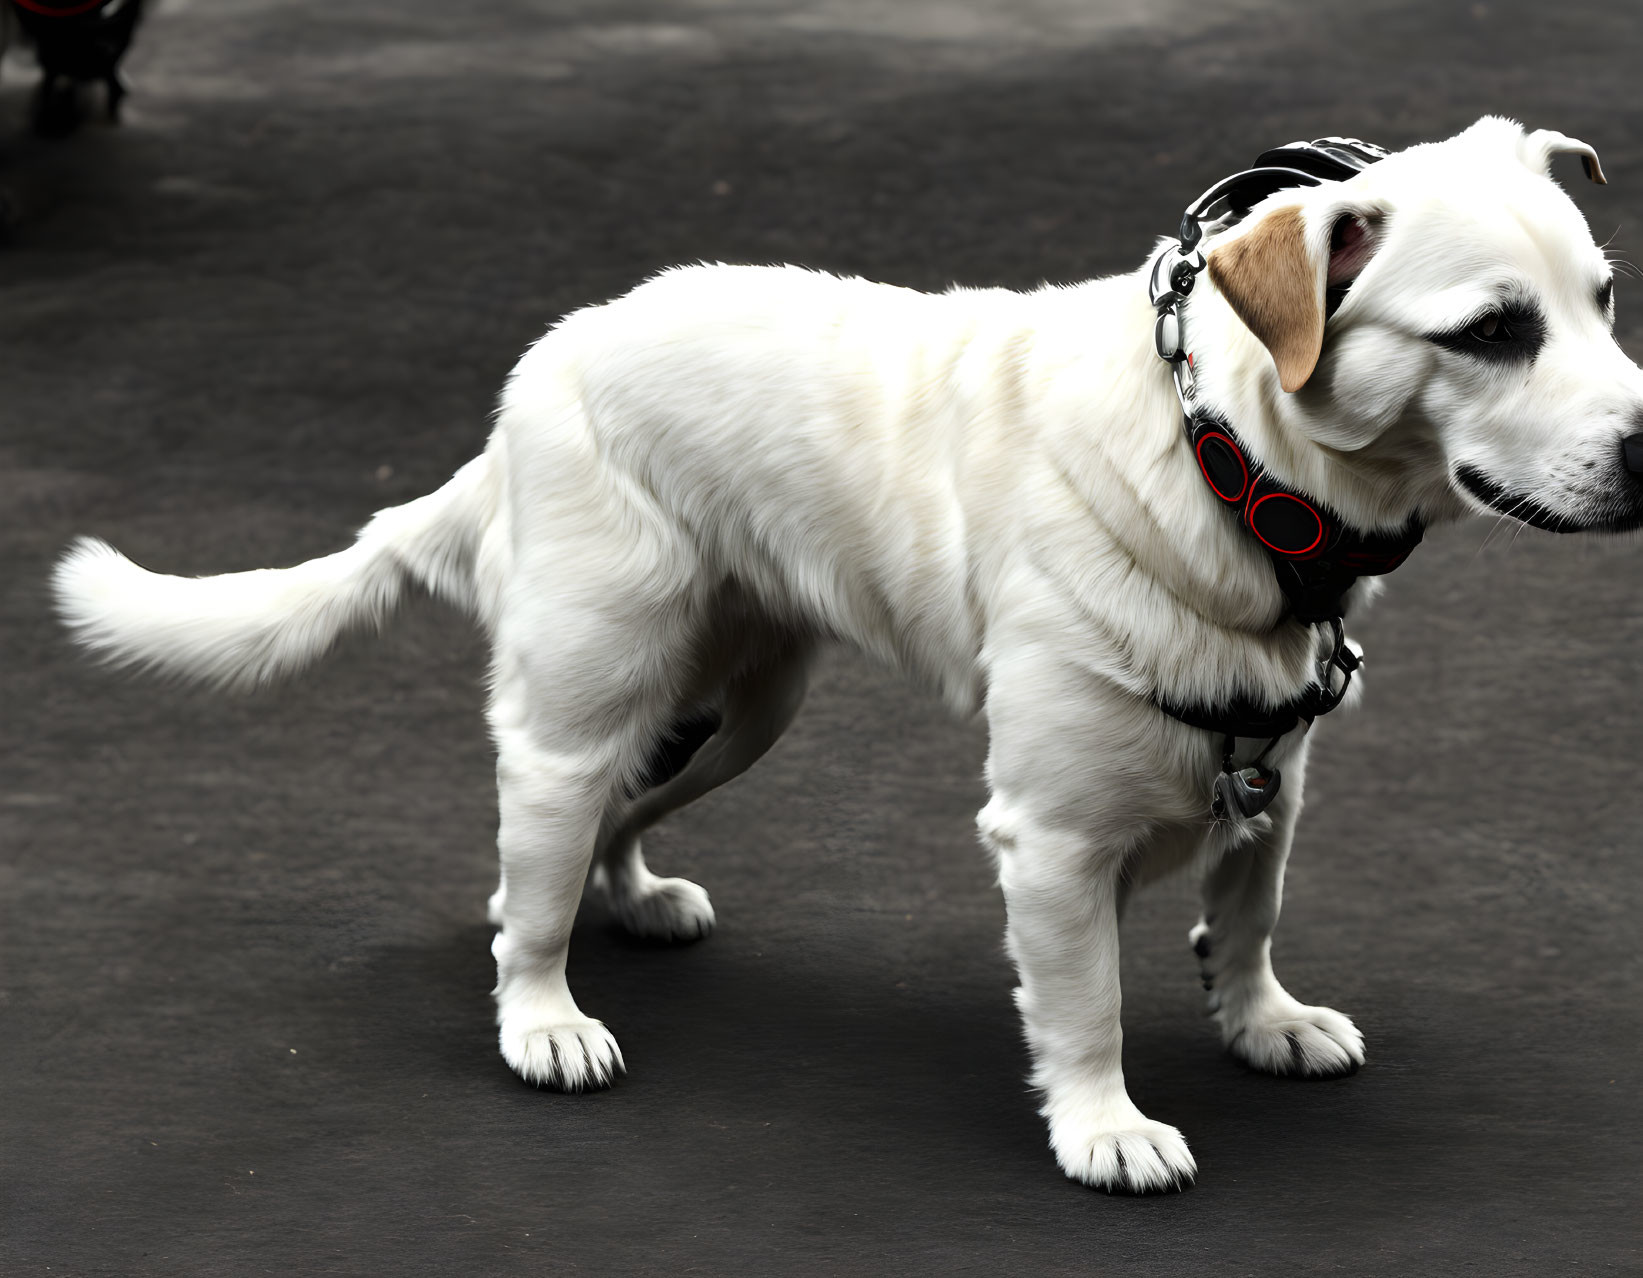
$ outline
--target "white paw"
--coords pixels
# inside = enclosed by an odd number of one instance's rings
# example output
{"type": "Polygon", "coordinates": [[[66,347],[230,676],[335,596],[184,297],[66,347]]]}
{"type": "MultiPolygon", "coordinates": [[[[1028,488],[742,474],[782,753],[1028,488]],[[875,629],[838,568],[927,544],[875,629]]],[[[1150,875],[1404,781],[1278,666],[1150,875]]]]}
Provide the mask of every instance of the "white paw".
{"type": "Polygon", "coordinates": [[[607,1088],[626,1071],[622,1055],[614,1037],[601,1022],[585,1017],[554,1024],[534,1024],[524,1017],[502,1017],[499,1036],[502,1055],[511,1069],[527,1082],[561,1091],[577,1092],[607,1088]]]}
{"type": "Polygon", "coordinates": [[[1131,1105],[1126,1105],[1121,1111],[1088,1121],[1052,1120],[1050,1126],[1051,1145],[1060,1166],[1069,1178],[1108,1192],[1149,1193],[1181,1190],[1192,1184],[1196,1174],[1196,1162],[1178,1128],[1149,1120],[1131,1105]]]}
{"type": "Polygon", "coordinates": [[[1217,1014],[1222,1023],[1223,1039],[1230,1052],[1252,1068],[1272,1074],[1318,1078],[1337,1077],[1353,1073],[1366,1062],[1363,1036],[1348,1017],[1329,1008],[1303,1005],[1285,996],[1285,1004],[1276,1007],[1264,999],[1258,1011],[1233,1016],[1224,1010],[1217,1014]]]}
{"type": "Polygon", "coordinates": [[[623,927],[635,935],[663,941],[693,941],[706,937],[714,929],[716,918],[708,893],[696,883],[680,878],[651,878],[642,889],[632,892],[612,895],[611,905],[623,927]]]}
{"type": "Polygon", "coordinates": [[[1202,920],[1188,932],[1189,940],[1200,961],[1203,986],[1209,993],[1209,1007],[1221,1029],[1223,1043],[1233,1055],[1254,1069],[1273,1074],[1317,1078],[1337,1077],[1353,1073],[1365,1063],[1364,1037],[1348,1017],[1329,1008],[1301,1004],[1279,985],[1268,967],[1251,973],[1225,969],[1218,942],[1202,920]]]}

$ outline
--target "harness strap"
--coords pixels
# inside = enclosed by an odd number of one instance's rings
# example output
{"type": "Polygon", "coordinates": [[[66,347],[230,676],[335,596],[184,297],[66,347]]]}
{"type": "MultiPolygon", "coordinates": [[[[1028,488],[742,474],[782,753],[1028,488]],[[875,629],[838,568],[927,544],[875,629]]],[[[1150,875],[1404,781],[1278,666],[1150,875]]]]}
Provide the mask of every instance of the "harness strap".
{"type": "Polygon", "coordinates": [[[1332,619],[1333,642],[1331,650],[1318,664],[1317,676],[1298,697],[1274,707],[1246,695],[1211,706],[1175,702],[1155,692],[1150,700],[1160,711],[1190,726],[1233,739],[1279,738],[1303,726],[1309,729],[1314,720],[1336,709],[1341,703],[1362,660],[1346,641],[1343,622],[1332,619]]]}
{"type": "Polygon", "coordinates": [[[1189,726],[1207,731],[1223,737],[1252,739],[1281,737],[1296,729],[1304,720],[1310,727],[1311,717],[1303,717],[1303,704],[1292,702],[1275,710],[1265,710],[1252,698],[1242,697],[1214,708],[1174,703],[1155,693],[1151,701],[1159,710],[1189,726]]]}

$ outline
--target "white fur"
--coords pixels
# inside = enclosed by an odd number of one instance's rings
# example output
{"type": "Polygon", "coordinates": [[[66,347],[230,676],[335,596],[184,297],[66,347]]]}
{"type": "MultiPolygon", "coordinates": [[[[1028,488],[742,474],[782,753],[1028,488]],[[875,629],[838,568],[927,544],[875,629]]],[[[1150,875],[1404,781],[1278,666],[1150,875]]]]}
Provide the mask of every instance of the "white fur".
{"type": "MultiPolygon", "coordinates": [[[[796,714],[815,645],[844,640],[939,690],[959,714],[988,714],[992,797],[978,820],[1005,895],[1023,1018],[1055,1156],[1068,1174],[1095,1186],[1148,1190],[1186,1183],[1196,1167],[1180,1132],[1142,1116],[1126,1095],[1120,1061],[1118,919],[1132,886],[1186,865],[1203,871],[1206,918],[1195,931],[1227,1046],[1254,1067],[1282,1073],[1337,1074],[1364,1061],[1362,1038],[1344,1015],[1293,1000],[1273,977],[1268,953],[1304,777],[1306,741],[1295,733],[1276,750],[1285,788],[1267,815],[1234,827],[1207,819],[1220,744],[1153,709],[1149,694],[1209,703],[1239,692],[1286,700],[1309,681],[1318,640],[1282,617],[1270,562],[1207,494],[1185,444],[1167,370],[1153,355],[1144,272],[1031,293],[960,289],[938,296],[791,268],[704,266],[667,272],[618,301],[572,314],[526,354],[509,380],[489,448],[438,493],[376,516],[351,549],[289,569],[186,580],[147,573],[99,542],[80,542],[58,568],[61,613],[81,643],[111,660],[227,685],[253,684],[301,668],[348,626],[377,622],[413,580],[472,612],[494,643],[491,725],[498,751],[502,885],[492,899],[501,1053],[525,1079],[571,1089],[606,1084],[624,1065],[613,1037],[577,1008],[564,978],[569,931],[589,871],[630,928],[659,938],[694,939],[715,921],[705,891],[646,869],[638,837],[654,820],[751,766],[796,714]],[[630,798],[647,754],[683,708],[713,704],[725,725],[678,778],[630,798]]],[[[1277,194],[1232,235],[1248,233],[1267,209],[1300,206],[1314,252],[1326,252],[1333,219],[1350,212],[1375,227],[1374,253],[1329,329],[1321,364],[1303,390],[1284,395],[1268,355],[1203,276],[1186,316],[1203,390],[1274,470],[1367,529],[1397,528],[1418,508],[1430,523],[1480,507],[1452,479],[1464,463],[1576,520],[1638,504],[1618,449],[1643,401],[1643,376],[1617,349],[1590,296],[1609,270],[1569,200],[1544,174],[1557,139],[1487,119],[1456,139],[1394,155],[1348,183],[1277,194]],[[1504,372],[1435,346],[1427,336],[1463,324],[1497,284],[1533,293],[1548,314],[1549,340],[1532,367],[1504,372]]]]}

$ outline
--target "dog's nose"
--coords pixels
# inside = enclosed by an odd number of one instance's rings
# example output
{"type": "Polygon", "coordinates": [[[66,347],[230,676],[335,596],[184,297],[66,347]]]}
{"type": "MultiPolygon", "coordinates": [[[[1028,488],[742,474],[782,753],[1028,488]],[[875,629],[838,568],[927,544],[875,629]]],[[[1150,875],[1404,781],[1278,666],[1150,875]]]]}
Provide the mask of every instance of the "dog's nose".
{"type": "Polygon", "coordinates": [[[1627,436],[1622,440],[1624,461],[1628,471],[1635,475],[1643,476],[1643,432],[1638,432],[1627,436]]]}

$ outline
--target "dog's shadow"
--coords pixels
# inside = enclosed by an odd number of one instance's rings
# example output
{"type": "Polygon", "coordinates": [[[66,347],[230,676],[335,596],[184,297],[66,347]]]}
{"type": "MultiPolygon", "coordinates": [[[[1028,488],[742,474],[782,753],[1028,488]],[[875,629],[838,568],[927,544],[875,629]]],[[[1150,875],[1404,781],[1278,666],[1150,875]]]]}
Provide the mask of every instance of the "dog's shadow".
{"type": "Polygon", "coordinates": [[[490,988],[495,976],[489,950],[494,929],[477,922],[422,945],[393,947],[372,987],[380,1015],[395,1016],[398,1005],[422,1027],[413,1039],[396,1032],[396,1052],[427,1052],[427,1068],[458,1093],[481,1090],[516,1121],[520,1107],[598,1105],[615,1130],[673,1125],[665,1111],[674,1108],[710,1124],[729,1115],[758,1113],[762,1124],[810,1124],[823,1140],[861,1136],[911,1150],[937,1132],[955,1134],[980,1146],[1042,1159],[1040,1124],[1024,1080],[1028,1067],[1000,955],[1000,982],[993,998],[959,1002],[968,988],[930,992],[897,981],[886,961],[875,980],[861,975],[871,955],[840,971],[833,955],[801,941],[762,950],[725,934],[681,947],[626,936],[597,906],[584,906],[573,935],[569,976],[580,1006],[609,1024],[625,1053],[629,1072],[608,1094],[570,1098],[533,1088],[512,1076],[498,1054],[490,988]]]}
{"type": "MultiPolygon", "coordinates": [[[[897,981],[887,960],[867,954],[846,969],[803,944],[761,952],[734,935],[680,948],[629,938],[596,909],[584,909],[572,943],[572,984],[584,1008],[606,1020],[624,1049],[630,1072],[611,1092],[572,1098],[532,1088],[510,1074],[497,1053],[491,1001],[490,929],[476,922],[433,944],[397,951],[388,999],[420,1006],[427,1032],[400,1049],[428,1054],[424,1066],[474,1103],[467,1119],[511,1142],[522,1129],[549,1143],[569,1132],[620,1149],[656,1151],[678,1140],[759,1135],[737,1155],[768,1161],[774,1175],[790,1174],[796,1158],[847,1190],[859,1174],[890,1184],[938,1176],[958,1192],[1056,1192],[1065,1184],[1053,1173],[1010,990],[1012,980],[995,938],[984,963],[971,965],[949,986],[897,981]]],[[[1143,1111],[1183,1128],[1211,1185],[1291,1184],[1307,1192],[1320,1183],[1410,1186],[1409,1133],[1446,1122],[1461,1101],[1439,1082],[1412,1086],[1402,1070],[1324,1082],[1257,1076],[1221,1053],[1214,1031],[1199,1020],[1151,1014],[1126,1028],[1125,1065],[1131,1094],[1143,1111]]],[[[1463,1173],[1469,1154],[1460,1142],[1437,1149],[1422,1141],[1419,1182],[1463,1173]]]]}

